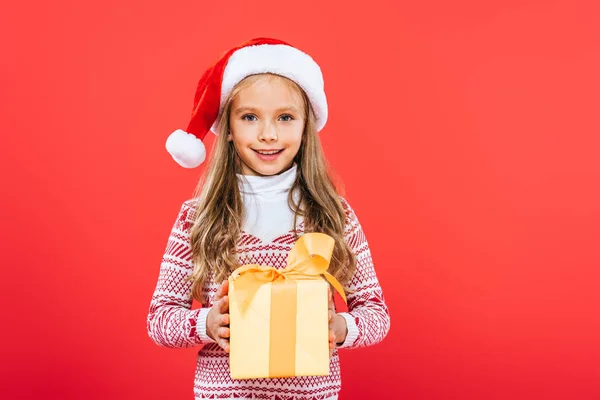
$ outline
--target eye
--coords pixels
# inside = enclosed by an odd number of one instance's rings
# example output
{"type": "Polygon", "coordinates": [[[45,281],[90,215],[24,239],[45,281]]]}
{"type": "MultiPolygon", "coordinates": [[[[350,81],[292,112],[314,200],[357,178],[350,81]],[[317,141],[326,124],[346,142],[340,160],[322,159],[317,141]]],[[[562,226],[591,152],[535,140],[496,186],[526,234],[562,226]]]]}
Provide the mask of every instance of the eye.
{"type": "Polygon", "coordinates": [[[247,121],[254,121],[256,120],[256,116],[252,114],[246,114],[242,116],[241,119],[247,121]],[[255,119],[250,119],[253,118],[255,119]]]}
{"type": "Polygon", "coordinates": [[[284,122],[288,122],[294,119],[293,118],[292,116],[288,114],[285,114],[280,117],[280,120],[281,118],[284,122]]]}

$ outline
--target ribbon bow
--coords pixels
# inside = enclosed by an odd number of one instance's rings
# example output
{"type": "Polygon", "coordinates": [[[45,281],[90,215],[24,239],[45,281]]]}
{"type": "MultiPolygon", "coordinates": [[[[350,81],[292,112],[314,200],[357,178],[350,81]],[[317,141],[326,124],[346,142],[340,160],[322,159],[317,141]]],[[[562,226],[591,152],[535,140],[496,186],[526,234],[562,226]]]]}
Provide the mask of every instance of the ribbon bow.
{"type": "Polygon", "coordinates": [[[289,280],[315,280],[322,279],[321,274],[338,292],[346,303],[346,297],[342,286],[336,278],[327,272],[330,262],[335,242],[333,238],[326,234],[320,233],[306,233],[298,239],[288,255],[286,268],[279,270],[271,266],[266,266],[255,264],[246,264],[234,270],[229,280],[233,283],[241,312],[245,311],[260,286],[267,283],[285,283],[289,280]]]}

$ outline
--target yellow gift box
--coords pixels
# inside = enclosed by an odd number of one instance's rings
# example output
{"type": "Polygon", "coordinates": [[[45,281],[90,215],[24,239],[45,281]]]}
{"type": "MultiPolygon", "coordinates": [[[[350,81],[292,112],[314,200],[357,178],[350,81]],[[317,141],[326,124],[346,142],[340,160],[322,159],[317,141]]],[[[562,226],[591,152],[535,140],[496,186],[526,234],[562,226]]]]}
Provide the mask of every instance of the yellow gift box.
{"type": "Polygon", "coordinates": [[[244,265],[235,270],[229,278],[230,324],[230,375],[234,379],[269,378],[299,376],[329,375],[328,281],[346,300],[343,288],[335,278],[327,272],[335,242],[329,235],[318,233],[306,233],[298,239],[288,255],[286,268],[282,269],[254,264],[244,265]]]}

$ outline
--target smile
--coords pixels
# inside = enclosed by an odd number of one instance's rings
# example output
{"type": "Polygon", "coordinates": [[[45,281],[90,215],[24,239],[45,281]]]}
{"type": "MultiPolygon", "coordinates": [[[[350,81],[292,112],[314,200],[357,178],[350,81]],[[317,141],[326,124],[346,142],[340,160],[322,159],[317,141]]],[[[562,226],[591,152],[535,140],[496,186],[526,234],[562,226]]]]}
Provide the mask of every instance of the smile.
{"type": "Polygon", "coordinates": [[[272,155],[280,153],[280,152],[284,150],[282,149],[278,150],[274,150],[266,151],[253,150],[256,152],[263,155],[272,155]]]}

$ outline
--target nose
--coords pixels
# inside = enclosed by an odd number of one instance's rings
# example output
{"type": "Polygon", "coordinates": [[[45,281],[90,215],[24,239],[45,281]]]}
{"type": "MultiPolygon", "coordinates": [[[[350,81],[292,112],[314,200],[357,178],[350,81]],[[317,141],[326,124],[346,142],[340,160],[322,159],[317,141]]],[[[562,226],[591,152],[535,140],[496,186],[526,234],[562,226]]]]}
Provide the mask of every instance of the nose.
{"type": "Polygon", "coordinates": [[[259,135],[259,140],[265,141],[267,142],[276,141],[277,139],[277,128],[274,123],[267,122],[264,127],[261,131],[259,135]]]}

